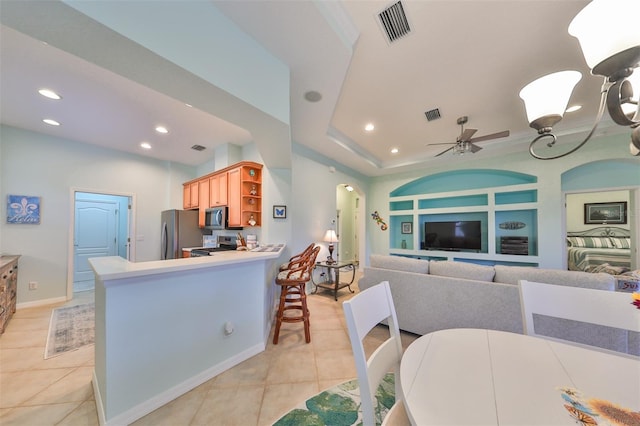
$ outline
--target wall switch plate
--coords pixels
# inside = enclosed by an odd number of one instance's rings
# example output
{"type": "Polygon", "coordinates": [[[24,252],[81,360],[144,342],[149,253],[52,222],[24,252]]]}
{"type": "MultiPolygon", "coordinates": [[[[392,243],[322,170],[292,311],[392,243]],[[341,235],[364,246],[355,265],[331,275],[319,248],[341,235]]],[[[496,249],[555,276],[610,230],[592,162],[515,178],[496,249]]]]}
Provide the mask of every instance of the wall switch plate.
{"type": "Polygon", "coordinates": [[[38,283],[34,281],[30,281],[32,282],[29,282],[29,290],[36,290],[38,287],[38,283]]]}

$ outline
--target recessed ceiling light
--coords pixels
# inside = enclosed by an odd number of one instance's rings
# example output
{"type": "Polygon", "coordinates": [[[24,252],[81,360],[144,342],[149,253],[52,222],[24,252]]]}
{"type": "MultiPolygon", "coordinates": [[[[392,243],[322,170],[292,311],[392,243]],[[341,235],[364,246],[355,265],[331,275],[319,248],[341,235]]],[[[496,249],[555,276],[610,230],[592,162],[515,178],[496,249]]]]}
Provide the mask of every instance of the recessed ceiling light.
{"type": "Polygon", "coordinates": [[[190,104],[186,103],[185,103],[186,106],[190,108],[194,107],[190,104]]]}
{"type": "Polygon", "coordinates": [[[391,151],[392,154],[395,154],[399,152],[398,148],[392,148],[391,151]]]}
{"type": "Polygon", "coordinates": [[[140,145],[141,148],[146,149],[151,149],[151,145],[147,142],[142,142],[140,145]]]}
{"type": "Polygon", "coordinates": [[[345,189],[350,192],[354,191],[354,188],[350,185],[346,184],[348,185],[345,185],[345,189]]]}
{"type": "Polygon", "coordinates": [[[55,126],[59,126],[60,124],[60,123],[52,119],[43,119],[42,121],[47,124],[50,125],[55,126]]]}
{"type": "Polygon", "coordinates": [[[162,126],[159,126],[154,129],[159,133],[166,134],[168,133],[168,129],[162,126]]]}
{"type": "Polygon", "coordinates": [[[565,112],[574,112],[580,110],[582,107],[582,105],[573,105],[565,110],[565,112]]]}
{"type": "Polygon", "coordinates": [[[365,131],[370,132],[374,130],[375,128],[374,124],[373,123],[369,123],[365,125],[365,131]]]}
{"type": "Polygon", "coordinates": [[[60,100],[62,98],[57,93],[49,89],[40,89],[38,92],[43,96],[48,98],[56,100],[60,100]]]}

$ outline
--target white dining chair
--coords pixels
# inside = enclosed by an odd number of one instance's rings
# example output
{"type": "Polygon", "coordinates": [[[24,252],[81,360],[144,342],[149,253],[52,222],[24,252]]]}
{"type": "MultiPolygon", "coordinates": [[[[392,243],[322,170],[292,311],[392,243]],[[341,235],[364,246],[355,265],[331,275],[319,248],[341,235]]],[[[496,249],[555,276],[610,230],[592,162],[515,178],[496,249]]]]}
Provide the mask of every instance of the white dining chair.
{"type": "Polygon", "coordinates": [[[384,281],[358,294],[349,300],[343,303],[343,307],[355,361],[360,392],[363,423],[366,426],[372,426],[376,424],[375,415],[376,400],[375,395],[377,388],[387,373],[393,372],[395,377],[395,402],[384,418],[382,425],[406,425],[410,424],[404,407],[400,382],[400,363],[402,355],[402,349],[400,333],[393,301],[388,281],[384,281]],[[370,331],[383,320],[387,320],[390,337],[379,346],[367,360],[362,341],[370,331]]]}
{"type": "MultiPolygon", "coordinates": [[[[533,318],[534,314],[543,315],[626,330],[640,332],[640,313],[632,304],[632,299],[629,293],[565,286],[520,280],[519,285],[523,319],[524,333],[530,335],[536,335],[533,318]]],[[[542,335],[540,337],[549,338],[542,335]]]]}

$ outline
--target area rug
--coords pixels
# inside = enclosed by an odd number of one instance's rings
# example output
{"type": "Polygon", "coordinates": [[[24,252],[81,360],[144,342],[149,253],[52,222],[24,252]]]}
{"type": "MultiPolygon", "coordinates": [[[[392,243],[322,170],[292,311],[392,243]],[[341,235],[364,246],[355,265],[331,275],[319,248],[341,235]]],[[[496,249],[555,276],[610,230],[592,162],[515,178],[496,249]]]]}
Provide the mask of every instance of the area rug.
{"type": "MultiPolygon", "coordinates": [[[[362,423],[362,414],[360,410],[360,398],[358,381],[354,379],[335,386],[308,399],[284,415],[274,423],[274,426],[322,426],[326,425],[337,426],[348,426],[362,423]]],[[[390,373],[385,376],[376,393],[376,424],[380,425],[386,414],[395,402],[395,390],[394,375],[390,373]]]]}
{"type": "Polygon", "coordinates": [[[95,303],[91,303],[74,306],[55,308],[52,313],[44,356],[45,360],[80,348],[94,343],[95,321],[95,303]]]}

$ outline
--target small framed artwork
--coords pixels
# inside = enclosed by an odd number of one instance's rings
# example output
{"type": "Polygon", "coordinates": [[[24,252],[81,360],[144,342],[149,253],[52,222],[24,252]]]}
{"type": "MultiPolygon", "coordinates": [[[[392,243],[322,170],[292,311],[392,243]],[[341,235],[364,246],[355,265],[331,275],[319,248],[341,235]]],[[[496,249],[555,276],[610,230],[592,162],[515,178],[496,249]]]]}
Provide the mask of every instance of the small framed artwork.
{"type": "Polygon", "coordinates": [[[404,234],[412,234],[412,222],[401,222],[401,233],[404,234]]]}
{"type": "Polygon", "coordinates": [[[607,203],[584,203],[584,224],[627,224],[627,202],[609,202],[607,203]]]}
{"type": "Polygon", "coordinates": [[[284,205],[274,205],[273,208],[273,218],[279,219],[283,219],[287,217],[286,214],[286,206],[284,205]]]}
{"type": "Polygon", "coordinates": [[[7,200],[7,223],[14,224],[40,224],[40,197],[35,196],[15,195],[8,195],[7,200]]]}

